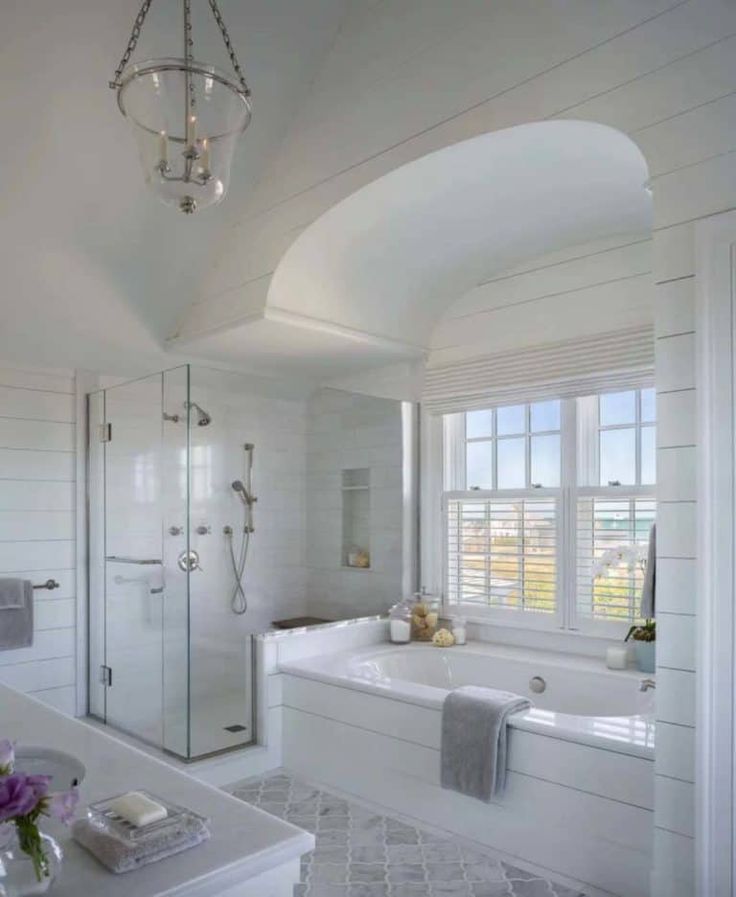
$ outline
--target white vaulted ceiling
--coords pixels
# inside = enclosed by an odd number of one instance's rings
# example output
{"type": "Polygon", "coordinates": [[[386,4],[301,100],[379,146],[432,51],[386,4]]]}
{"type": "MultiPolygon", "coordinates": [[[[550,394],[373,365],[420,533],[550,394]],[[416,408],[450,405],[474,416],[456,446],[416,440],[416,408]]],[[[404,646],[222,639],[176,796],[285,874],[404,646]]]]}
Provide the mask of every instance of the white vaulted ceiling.
{"type": "Polygon", "coordinates": [[[568,246],[621,234],[646,231],[651,226],[651,198],[645,187],[647,167],[641,152],[629,138],[608,126],[576,121],[558,121],[523,125],[475,137],[417,159],[372,182],[331,208],[303,231],[283,255],[270,281],[262,280],[262,304],[229,326],[179,344],[205,356],[233,363],[247,359],[263,370],[333,376],[361,366],[377,365],[422,356],[430,344],[432,331],[443,313],[463,295],[488,278],[522,261],[568,246]]]}

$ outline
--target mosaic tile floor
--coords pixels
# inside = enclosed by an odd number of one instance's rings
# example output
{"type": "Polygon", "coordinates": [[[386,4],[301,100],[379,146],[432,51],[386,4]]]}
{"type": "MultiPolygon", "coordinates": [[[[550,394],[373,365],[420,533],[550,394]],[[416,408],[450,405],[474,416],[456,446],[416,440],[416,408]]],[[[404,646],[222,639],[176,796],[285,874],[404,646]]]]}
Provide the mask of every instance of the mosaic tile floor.
{"type": "Polygon", "coordinates": [[[235,796],[316,834],[316,849],[302,859],[301,883],[295,887],[295,897],[585,897],[579,892],[549,881],[450,839],[424,830],[307,784],[282,772],[241,783],[232,789],[235,796]]]}

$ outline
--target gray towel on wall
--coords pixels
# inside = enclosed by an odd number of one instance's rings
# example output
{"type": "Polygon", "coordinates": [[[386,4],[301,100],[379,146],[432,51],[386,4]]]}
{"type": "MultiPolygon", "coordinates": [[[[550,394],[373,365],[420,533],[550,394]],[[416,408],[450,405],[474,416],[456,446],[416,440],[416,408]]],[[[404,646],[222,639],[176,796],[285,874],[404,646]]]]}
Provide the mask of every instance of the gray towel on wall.
{"type": "Polygon", "coordinates": [[[502,793],[506,783],[507,751],[507,723],[510,715],[532,707],[528,699],[517,694],[475,686],[463,686],[450,692],[443,703],[441,747],[441,784],[443,788],[451,789],[487,802],[502,793]]]}
{"type": "Polygon", "coordinates": [[[33,587],[31,581],[14,578],[0,578],[0,650],[8,650],[30,646],[33,642],[33,606],[34,598],[33,587]]]}
{"type": "Polygon", "coordinates": [[[640,613],[643,618],[650,619],[655,617],[656,607],[656,523],[651,526],[649,539],[647,563],[641,595],[640,613]]]}

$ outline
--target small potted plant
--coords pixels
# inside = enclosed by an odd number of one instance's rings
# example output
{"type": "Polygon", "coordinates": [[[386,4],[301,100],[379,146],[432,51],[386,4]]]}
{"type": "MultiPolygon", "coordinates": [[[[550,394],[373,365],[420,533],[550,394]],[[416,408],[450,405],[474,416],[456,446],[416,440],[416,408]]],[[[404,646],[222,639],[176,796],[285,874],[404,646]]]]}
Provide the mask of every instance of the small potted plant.
{"type": "Polygon", "coordinates": [[[13,744],[7,740],[0,740],[0,893],[9,897],[22,897],[46,892],[60,869],[62,858],[61,850],[54,839],[38,830],[42,817],[59,819],[66,824],[71,821],[78,799],[77,788],[64,792],[50,793],[51,776],[31,775],[15,769],[15,754],[13,744]]]}
{"type": "Polygon", "coordinates": [[[646,619],[644,624],[632,626],[626,636],[625,641],[633,640],[634,644],[637,666],[640,671],[647,673],[655,673],[656,620],[646,619]]]}

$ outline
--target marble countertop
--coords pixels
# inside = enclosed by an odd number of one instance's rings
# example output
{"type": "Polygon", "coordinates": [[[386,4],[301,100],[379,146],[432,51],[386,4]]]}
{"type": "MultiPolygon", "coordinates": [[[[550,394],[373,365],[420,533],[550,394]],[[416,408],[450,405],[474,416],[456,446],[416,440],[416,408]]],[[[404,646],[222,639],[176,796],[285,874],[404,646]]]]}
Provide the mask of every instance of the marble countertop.
{"type": "Polygon", "coordinates": [[[58,897],[89,895],[152,897],[202,897],[219,894],[227,888],[294,859],[314,848],[314,836],[197,780],[91,726],[61,714],[34,699],[0,685],[0,735],[25,745],[42,745],[65,751],[79,758],[86,766],[86,777],[80,788],[80,810],[91,802],[123,792],[142,788],[210,818],[211,840],[171,858],[123,875],[113,875],[73,841],[67,828],[53,821],[45,821],[43,828],[61,843],[65,855],[64,868],[52,892],[58,897]]]}

